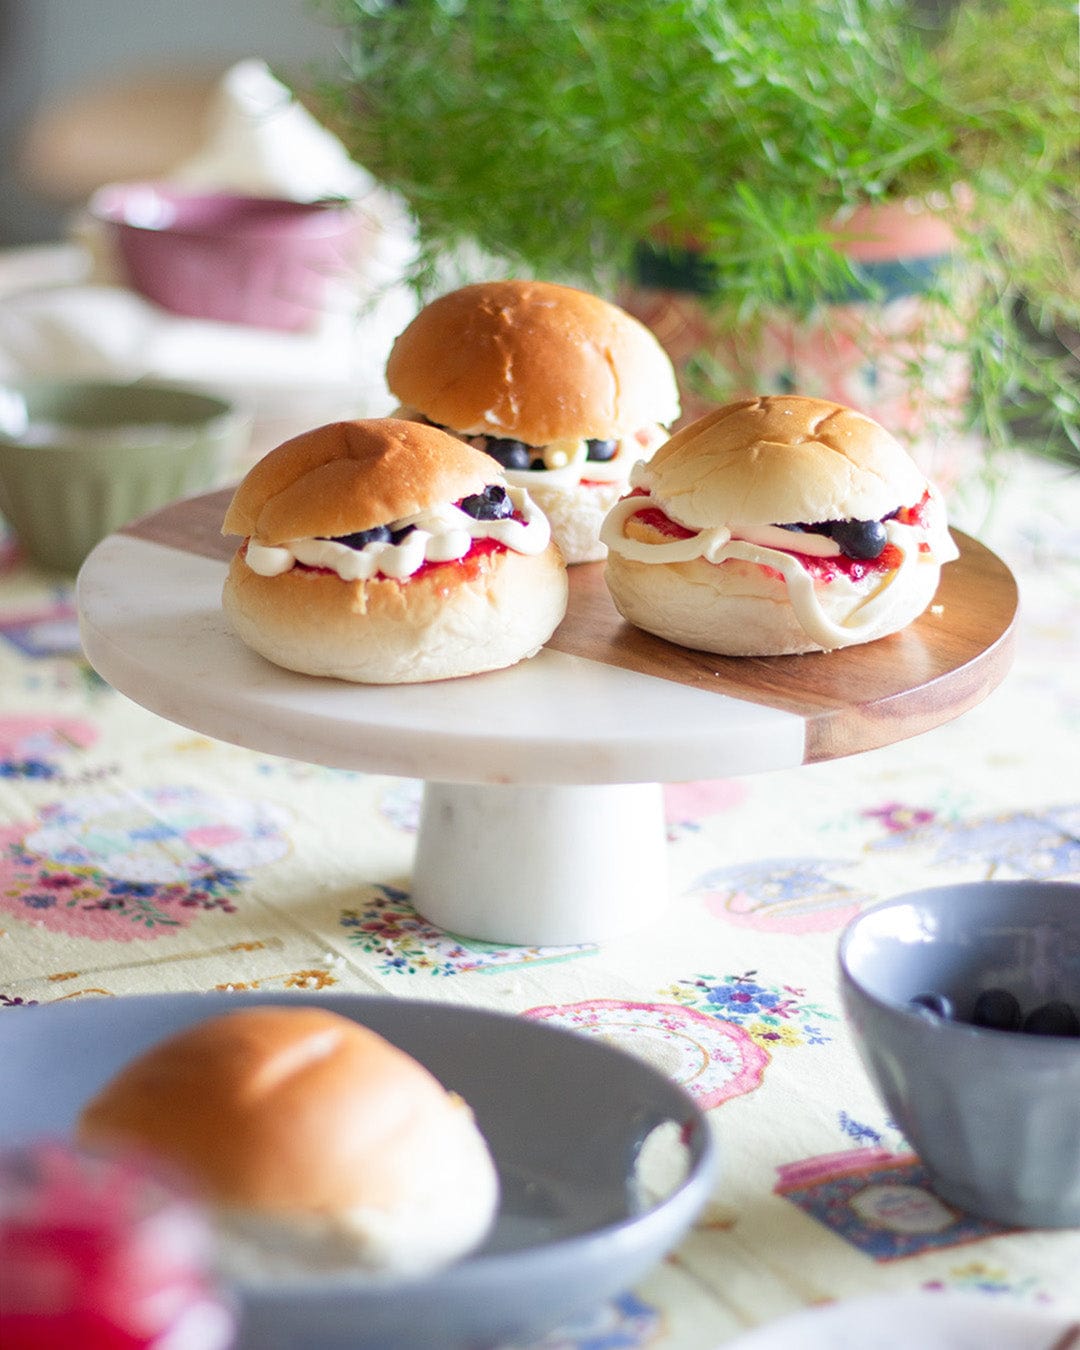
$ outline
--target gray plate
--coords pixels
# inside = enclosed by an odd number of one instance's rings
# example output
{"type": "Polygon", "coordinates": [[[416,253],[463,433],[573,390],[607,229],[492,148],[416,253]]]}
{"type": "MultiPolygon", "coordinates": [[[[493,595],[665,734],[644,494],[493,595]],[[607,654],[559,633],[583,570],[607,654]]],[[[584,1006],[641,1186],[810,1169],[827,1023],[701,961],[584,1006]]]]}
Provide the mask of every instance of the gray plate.
{"type": "Polygon", "coordinates": [[[243,1309],[242,1350],[415,1350],[419,1347],[472,1350],[505,1342],[528,1342],[629,1287],[681,1239],[710,1194],[715,1160],[708,1127],[698,1107],[681,1089],[637,1058],[582,1035],[523,1018],[429,1001],[347,995],[209,993],[137,996],[5,1010],[0,1019],[0,1146],[69,1133],[83,1103],[130,1058],[191,1023],[247,1003],[304,1003],[332,1009],[370,1027],[412,1055],[470,1103],[496,1157],[503,1188],[499,1219],[481,1251],[426,1280],[373,1283],[337,1276],[238,1289],[243,1309]],[[682,1124],[692,1163],[686,1181],[654,1207],[642,1211],[635,1197],[633,1170],[640,1144],[653,1128],[670,1120],[682,1124]]]}

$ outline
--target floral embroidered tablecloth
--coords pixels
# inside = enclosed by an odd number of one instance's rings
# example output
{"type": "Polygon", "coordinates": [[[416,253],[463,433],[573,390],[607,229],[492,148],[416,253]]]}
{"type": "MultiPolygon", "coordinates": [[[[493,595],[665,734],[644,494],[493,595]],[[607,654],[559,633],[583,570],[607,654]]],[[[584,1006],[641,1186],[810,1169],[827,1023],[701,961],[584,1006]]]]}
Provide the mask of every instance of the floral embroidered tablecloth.
{"type": "Polygon", "coordinates": [[[148,713],[102,682],[80,654],[72,584],[29,568],[7,538],[0,571],[0,1016],[17,1016],[22,1005],[159,991],[334,990],[441,999],[558,1023],[635,1051],[685,1086],[708,1113],[722,1160],[713,1200],[679,1250],[626,1295],[544,1342],[547,1349],[631,1346],[705,1350],[806,1305],[889,1291],[944,1289],[1080,1313],[1080,1232],[1009,1232],[948,1209],[929,1191],[922,1169],[865,1080],[841,1019],[835,965],[837,936],[848,918],[879,899],[922,885],[987,877],[1080,878],[1080,475],[1017,455],[999,498],[975,519],[957,519],[1007,561],[1019,581],[1022,607],[1016,663],[1003,684],[972,712],[917,739],[843,760],[733,780],[674,784],[665,789],[673,900],[651,927],[599,948],[523,949],[464,942],[424,923],[410,907],[410,867],[422,784],[275,758],[207,739],[148,713]]]}

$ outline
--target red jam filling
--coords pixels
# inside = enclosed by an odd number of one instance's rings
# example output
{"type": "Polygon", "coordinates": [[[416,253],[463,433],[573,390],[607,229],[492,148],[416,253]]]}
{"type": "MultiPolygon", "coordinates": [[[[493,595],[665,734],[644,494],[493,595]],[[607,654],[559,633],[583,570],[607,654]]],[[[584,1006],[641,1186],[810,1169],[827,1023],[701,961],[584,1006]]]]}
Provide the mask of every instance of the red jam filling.
{"type": "MultiPolygon", "coordinates": [[[[898,569],[902,562],[902,553],[894,544],[888,543],[877,558],[868,560],[850,558],[843,554],[827,557],[808,555],[793,549],[781,550],[797,560],[806,572],[816,580],[827,583],[842,575],[853,581],[859,581],[867,576],[898,569]]],[[[636,518],[667,537],[675,539],[690,538],[696,533],[672,520],[658,507],[652,506],[634,513],[636,518]]],[[[926,525],[929,497],[928,492],[916,506],[901,509],[896,518],[905,525],[926,525]]],[[[782,579],[783,575],[778,569],[767,564],[756,564],[775,579],[782,579]]],[[[629,496],[648,496],[647,492],[641,489],[634,489],[629,496]]],[[[929,546],[924,543],[919,545],[921,551],[928,551],[929,546]]]]}
{"type": "MultiPolygon", "coordinates": [[[[462,581],[473,581],[480,575],[484,561],[496,553],[505,551],[507,546],[489,536],[474,540],[467,554],[461,558],[444,562],[425,561],[421,566],[408,580],[424,577],[442,569],[456,569],[462,581]]],[[[443,571],[443,576],[448,580],[451,574],[443,571]]]]}
{"type": "Polygon", "coordinates": [[[901,507],[895,517],[900,524],[926,528],[930,525],[930,510],[931,500],[929,490],[926,490],[918,503],[911,507],[901,507]]]}
{"type": "MultiPolygon", "coordinates": [[[[449,584],[457,577],[459,582],[471,582],[479,577],[485,560],[493,555],[506,550],[506,545],[490,537],[484,537],[473,540],[468,552],[461,558],[444,561],[425,561],[414,573],[402,578],[391,578],[377,572],[372,580],[392,580],[402,584],[431,575],[434,571],[440,571],[443,579],[449,584]]],[[[296,561],[293,570],[298,572],[336,576],[333,569],[309,565],[296,561]]]]}
{"type": "Polygon", "coordinates": [[[684,539],[693,537],[697,532],[686,528],[669,518],[660,508],[650,507],[634,513],[635,517],[650,527],[670,538],[684,539]]]}
{"type": "MultiPolygon", "coordinates": [[[[843,554],[827,557],[818,557],[787,550],[815,580],[827,583],[842,575],[853,581],[858,581],[870,575],[898,569],[902,562],[903,555],[895,545],[888,543],[877,558],[868,560],[850,558],[843,554]]],[[[778,570],[766,566],[767,571],[778,577],[782,575],[778,570]]]]}

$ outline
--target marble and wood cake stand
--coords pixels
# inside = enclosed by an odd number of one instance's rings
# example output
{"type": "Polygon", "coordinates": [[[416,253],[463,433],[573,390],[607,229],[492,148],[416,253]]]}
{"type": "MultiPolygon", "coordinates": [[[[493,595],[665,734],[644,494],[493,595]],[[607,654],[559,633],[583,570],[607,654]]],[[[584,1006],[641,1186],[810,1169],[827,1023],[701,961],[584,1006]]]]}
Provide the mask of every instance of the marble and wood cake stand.
{"type": "Polygon", "coordinates": [[[765,659],[726,658],[688,651],[630,628],[613,609],[599,563],[572,568],[567,618],[537,657],[504,671],[418,686],[366,686],[293,674],[264,661],[235,638],[220,606],[221,583],[237,542],[219,534],[229,489],[177,502],[107,537],[91,552],[78,577],[77,598],[84,653],[105,681],[158,715],[217,739],[304,762],[425,780],[413,879],[413,903],[425,919],[462,936],[507,944],[560,945],[600,941],[641,926],[661,912],[669,893],[661,785],[780,769],[862,752],[922,733],[974,707],[1002,681],[1010,662],[1018,593],[1010,570],[983,545],[957,532],[961,557],[946,567],[933,606],[903,633],[831,654],[765,659]]]}

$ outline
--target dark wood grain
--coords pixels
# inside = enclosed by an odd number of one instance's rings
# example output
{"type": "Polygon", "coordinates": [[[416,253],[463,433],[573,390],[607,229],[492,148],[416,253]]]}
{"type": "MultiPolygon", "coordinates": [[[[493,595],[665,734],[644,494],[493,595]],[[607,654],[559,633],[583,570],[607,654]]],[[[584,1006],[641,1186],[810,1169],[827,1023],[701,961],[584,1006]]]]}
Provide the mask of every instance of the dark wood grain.
{"type": "MultiPolygon", "coordinates": [[[[981,543],[954,530],[961,557],[944,568],[938,592],[930,608],[902,632],[877,641],[832,652],[768,658],[727,658],[685,649],[631,627],[616,611],[604,582],[602,562],[570,568],[570,602],[565,619],[547,645],[552,649],[599,663],[780,709],[801,716],[806,724],[805,763],[835,758],[893,743],[945,723],[979,703],[1002,681],[1011,665],[1018,600],[1017,587],[1008,567],[981,543]]],[[[173,504],[125,528],[123,533],[224,562],[233,557],[238,541],[219,532],[232,488],[173,504]]]]}
{"type": "Polygon", "coordinates": [[[221,531],[222,522],[235,488],[225,488],[171,504],[124,527],[121,533],[164,545],[197,555],[226,562],[232,558],[240,541],[234,536],[222,536],[221,531]]]}
{"type": "Polygon", "coordinates": [[[603,579],[603,563],[571,568],[571,601],[566,618],[547,645],[557,650],[796,713],[807,721],[806,762],[833,758],[884,745],[922,732],[951,719],[979,703],[1003,679],[1011,663],[1018,596],[1012,573],[989,549],[958,531],[953,531],[961,557],[944,568],[938,592],[930,609],[903,631],[877,641],[832,652],[768,658],[722,657],[681,648],[633,628],[616,611],[603,579]]]}

